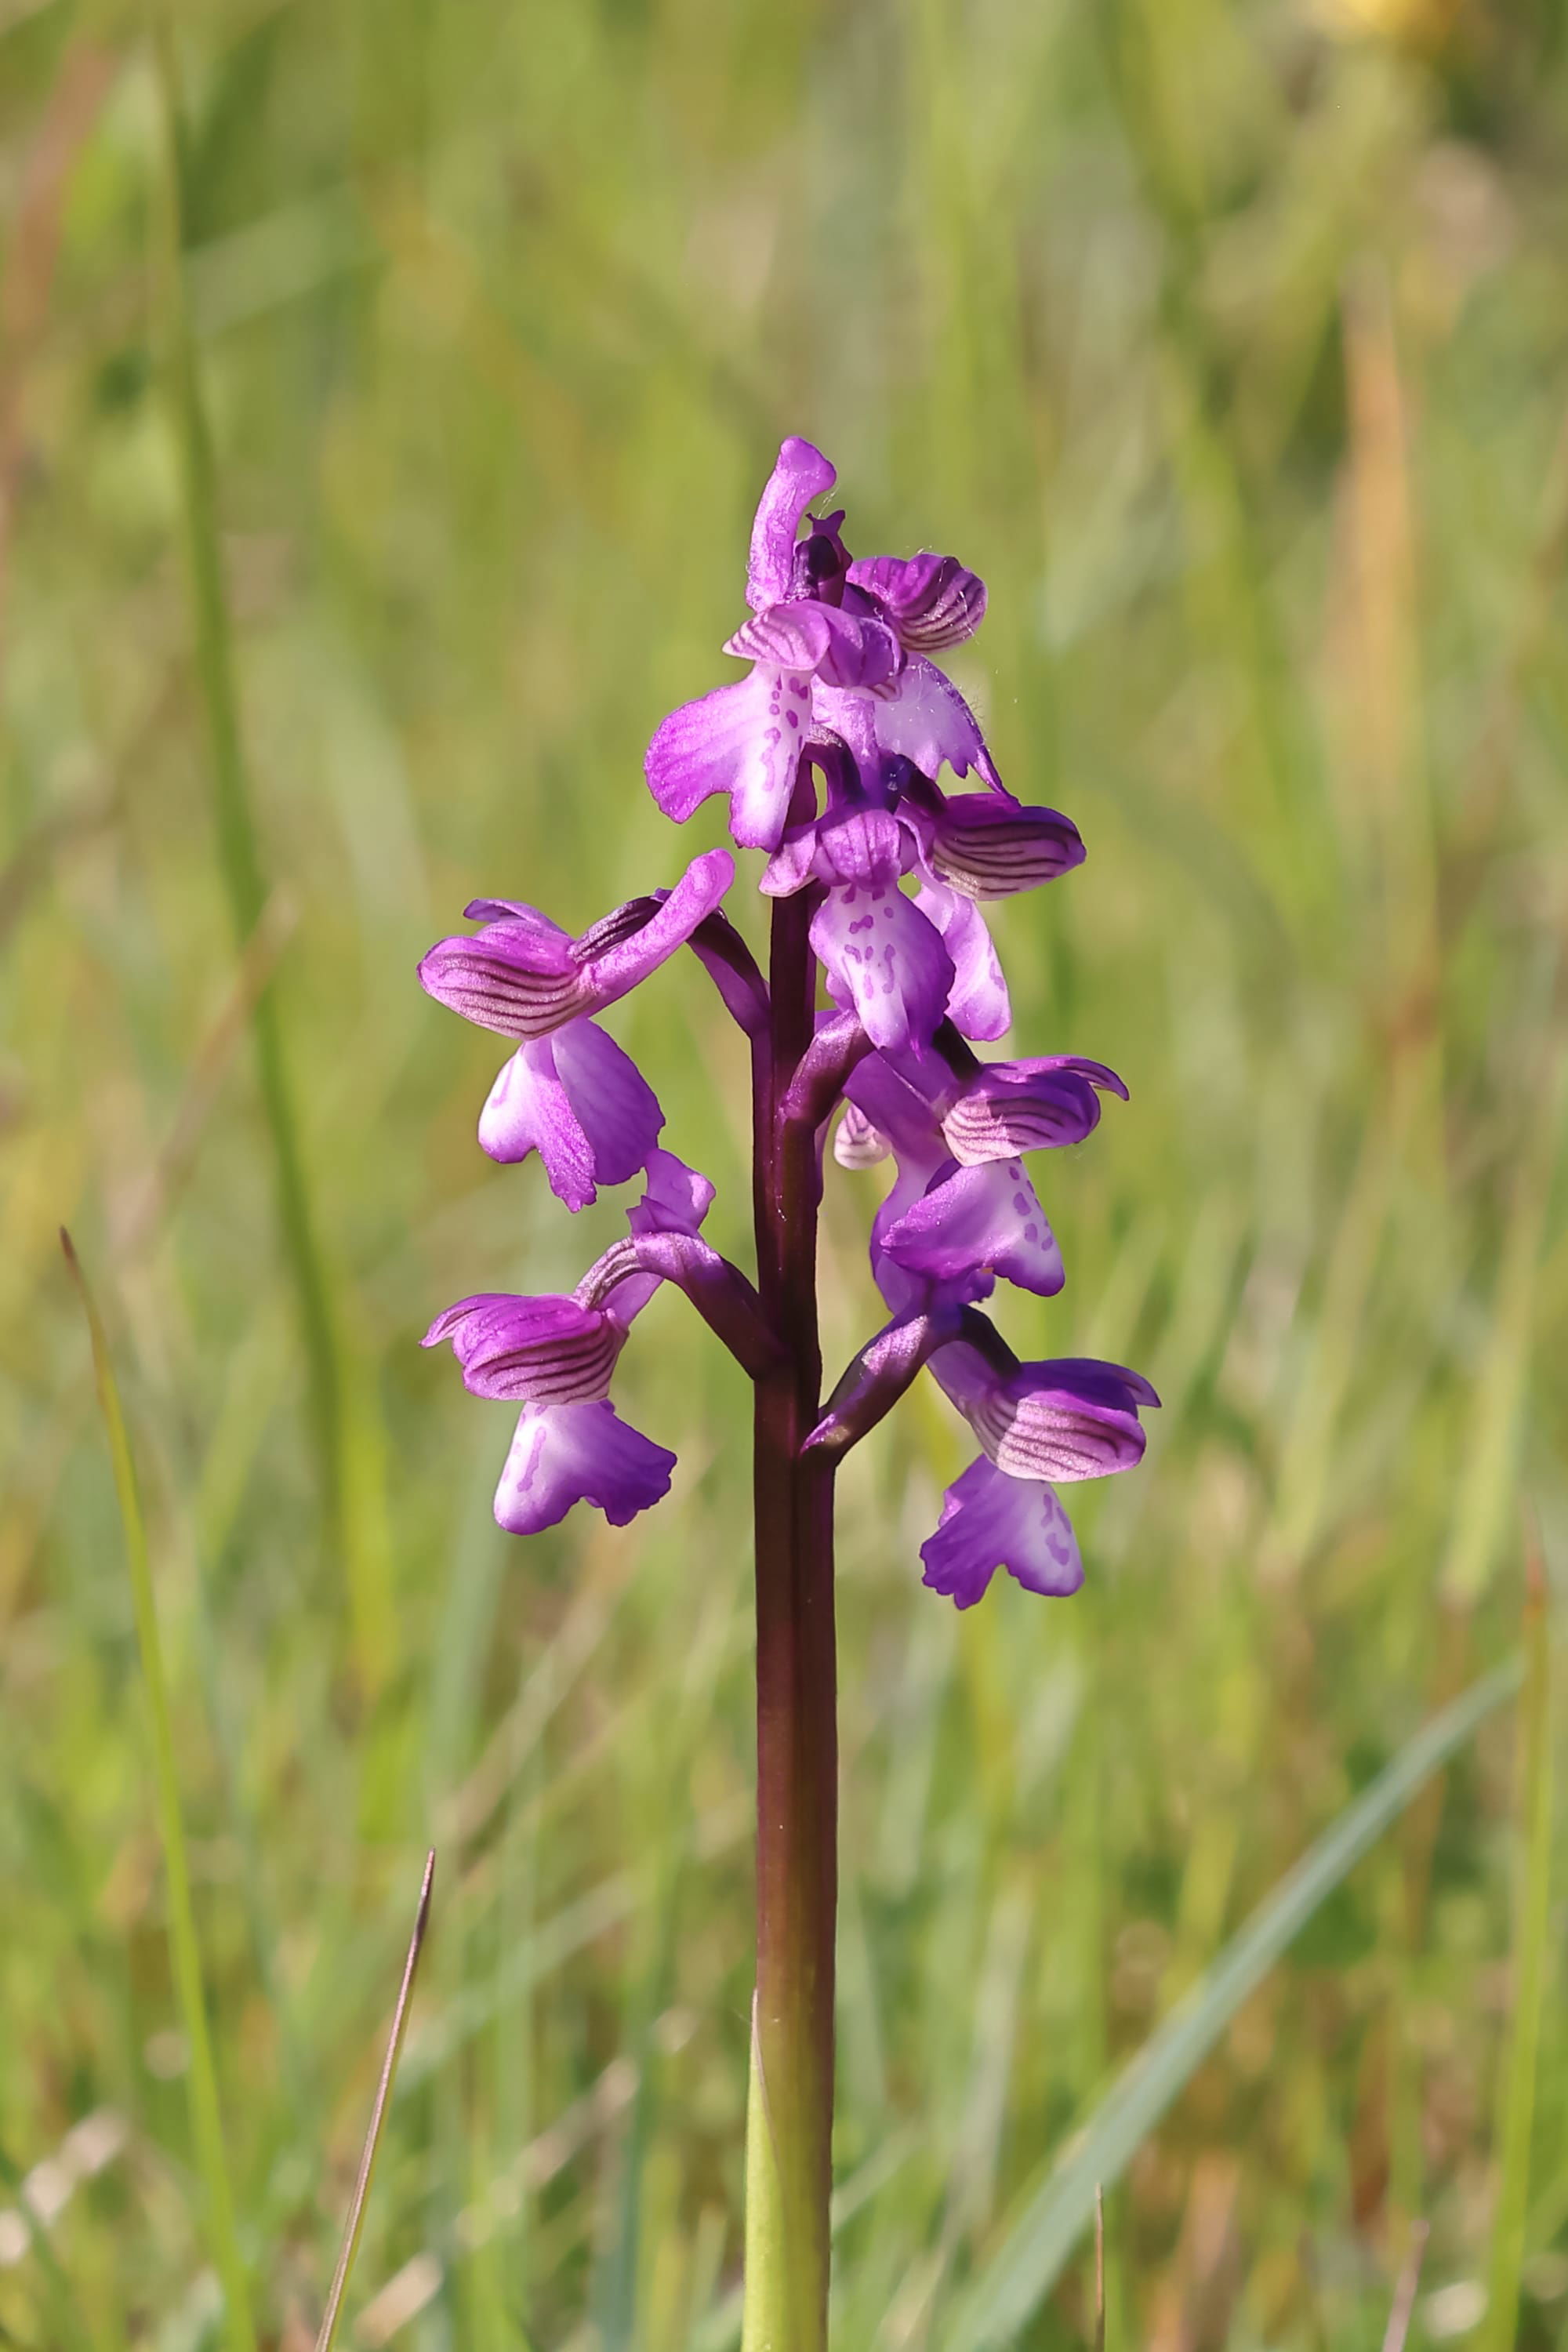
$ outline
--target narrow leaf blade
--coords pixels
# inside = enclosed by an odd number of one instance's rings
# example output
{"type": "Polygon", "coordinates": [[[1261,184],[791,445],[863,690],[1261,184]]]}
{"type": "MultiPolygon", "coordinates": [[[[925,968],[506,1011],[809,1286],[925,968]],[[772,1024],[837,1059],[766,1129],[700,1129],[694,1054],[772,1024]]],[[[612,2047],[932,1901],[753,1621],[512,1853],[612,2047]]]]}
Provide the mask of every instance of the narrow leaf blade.
{"type": "Polygon", "coordinates": [[[947,2352],[998,2352],[1037,2311],[1094,2214],[1097,2186],[1113,2184],[1252,1991],[1321,1905],[1434,1773],[1518,1685],[1522,1665],[1517,1658],[1484,1678],[1424,1727],[1291,1870],[1110,2086],[1081,2132],[1064,2149],[959,2307],[947,2339],[947,2352]]]}

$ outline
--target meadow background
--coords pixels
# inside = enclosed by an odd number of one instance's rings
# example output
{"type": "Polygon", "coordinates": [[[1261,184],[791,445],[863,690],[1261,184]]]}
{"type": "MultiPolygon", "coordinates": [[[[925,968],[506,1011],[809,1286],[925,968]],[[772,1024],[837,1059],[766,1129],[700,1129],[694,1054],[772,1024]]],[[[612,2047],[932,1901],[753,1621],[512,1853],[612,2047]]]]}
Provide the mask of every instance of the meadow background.
{"type": "MultiPolygon", "coordinates": [[[[415,1344],[431,1314],[464,1293],[567,1286],[616,1226],[612,1201],[576,1223],[473,1139],[497,1049],[421,997],[417,956],[476,894],[535,899],[576,928],[721,837],[715,803],[677,835],[640,778],[663,711],[727,676],[746,531],[778,438],[801,431],[838,466],[859,549],[957,552],[992,590],[984,630],[954,666],[1023,796],[1070,811],[1087,866],[997,914],[1023,1051],[1076,1050],[1110,1061],[1132,1088],[1089,1144],[1038,1164],[1070,1286],[1049,1306],[1018,1297],[1005,1320],[1024,1352],[1109,1354],[1145,1369],[1167,1399],[1138,1475],[1074,1497],[1089,1569],[1081,1596],[1046,1606],[1002,1580],[963,1620],[919,1586],[918,1544],[968,1451],[934,1392],[857,1453],[842,1482],[845,1843],[837,2340],[846,2352],[935,2352],[1074,2125],[1287,1868],[1443,1702],[1518,1649],[1523,1498],[1550,1562],[1568,1541],[1561,1139],[1568,548],[1568,55],[1556,0],[207,0],[179,12],[185,113],[184,286],[209,415],[248,803],[260,843],[237,936],[184,554],[157,79],[141,16],[37,0],[0,5],[0,2341],[32,2352],[195,2351],[224,2339],[187,2119],[145,1697],[83,1322],[56,1229],[68,1222],[95,1279],[139,1456],[241,2242],[262,2344],[309,2352],[426,1849],[441,1854],[417,2008],[343,2342],[413,2352],[719,2352],[732,2342],[748,1990],[749,1563],[744,1398],[681,1301],[661,1298],[623,1369],[629,1414],[680,1451],[674,1497],[623,1533],[595,1516],[524,1545],[488,1515],[510,1423],[415,1344]],[[279,1044],[318,1267],[312,1340],[275,1188],[279,1097],[258,1088],[257,1022],[279,1044]]],[[[1416,2220],[1432,2226],[1413,2341],[1485,2340],[1521,1820],[1511,1706],[1495,1714],[1318,1913],[1247,2003],[1108,2200],[1111,2343],[1177,2351],[1374,2346],[1416,2220]]],[[[721,1245],[746,1252],[742,1070],[734,1035],[691,960],[668,967],[609,1025],[644,1059],[670,1118],[666,1140],[718,1181],[721,1245]]],[[[1568,2329],[1568,2021],[1554,1914],[1518,2341],[1554,2346],[1568,2329]]],[[[840,1362],[871,1326],[864,1239],[879,1178],[835,1174],[826,1213],[827,1355],[840,1362]]],[[[1041,2352],[1090,2329],[1082,2248],[1008,2341],[1041,2352]]]]}

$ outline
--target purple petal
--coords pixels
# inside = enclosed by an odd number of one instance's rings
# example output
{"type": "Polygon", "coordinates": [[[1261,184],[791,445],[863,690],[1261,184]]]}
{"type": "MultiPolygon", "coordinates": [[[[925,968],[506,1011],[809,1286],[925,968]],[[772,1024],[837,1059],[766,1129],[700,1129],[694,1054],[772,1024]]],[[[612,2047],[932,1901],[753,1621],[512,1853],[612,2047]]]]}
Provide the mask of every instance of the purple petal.
{"type": "Polygon", "coordinates": [[[925,1171],[920,1190],[949,1155],[941,1133],[938,1110],[930,1098],[911,1080],[902,1066],[896,1070],[885,1055],[875,1053],[860,1062],[846,1079],[845,1093],[875,1129],[886,1136],[903,1165],[925,1171]]]}
{"type": "Polygon", "coordinates": [[[615,1318],[559,1295],[528,1297],[486,1293],[458,1302],[433,1322],[422,1343],[427,1347],[449,1339],[470,1393],[501,1401],[563,1403],[604,1397],[626,1333],[615,1318]]]}
{"type": "Polygon", "coordinates": [[[954,966],[954,981],[946,1010],[963,1036],[978,1041],[994,1041],[1005,1034],[1012,1020],[1007,986],[984,916],[973,902],[942,883],[921,882],[914,901],[936,926],[954,966]]]}
{"type": "Polygon", "coordinates": [[[952,558],[924,551],[909,560],[884,556],[858,561],[849,565],[848,580],[876,598],[887,613],[905,646],[927,654],[963,641],[978,627],[987,607],[984,582],[952,558]]]}
{"type": "Polygon", "coordinates": [[[905,859],[905,829],[889,811],[859,805],[817,824],[815,865],[816,877],[835,885],[861,884],[870,886],[897,883],[905,859]]]}
{"type": "Polygon", "coordinates": [[[595,1202],[597,1185],[623,1182],[637,1172],[655,1148],[664,1119],[658,1102],[630,1058],[595,1023],[579,1018],[545,1039],[529,1042],[501,1068],[479,1118],[479,1140],[490,1158],[504,1163],[519,1162],[539,1150],[552,1192],[574,1213],[595,1202]]]}
{"type": "Polygon", "coordinates": [[[648,903],[655,910],[637,927],[616,937],[612,917],[594,930],[605,936],[608,943],[597,952],[581,958],[583,977],[596,1007],[606,1004],[626,993],[679,949],[722,898],[734,877],[734,863],[727,850],[715,849],[698,856],[668,895],[648,903]]]}
{"type": "Polygon", "coordinates": [[[1022,1391],[1031,1389],[1069,1392],[1085,1401],[1131,1412],[1141,1407],[1159,1409],[1162,1401],[1150,1381],[1133,1370],[1101,1359],[1057,1359],[1021,1364],[1011,1378],[1022,1391]]]}
{"type": "Polygon", "coordinates": [[[476,899],[464,908],[465,919],[477,923],[502,925],[509,948],[516,956],[526,957],[532,969],[542,973],[565,973],[573,968],[572,938],[554,921],[527,903],[493,899],[476,899]]]}
{"type": "MultiPolygon", "coordinates": [[[[629,1055],[595,1023],[584,1019],[566,1025],[553,1039],[555,1067],[568,1106],[588,1146],[595,1183],[616,1184],[627,1181],[643,1168],[655,1150],[665,1119],[656,1097],[629,1055]]],[[[542,1142],[541,1149],[548,1170],[550,1155],[542,1142]]]]}
{"type": "Polygon", "coordinates": [[[574,1213],[596,1199],[593,1150],[574,1113],[556,1070],[552,1037],[528,1042],[501,1067],[480,1115],[478,1132],[481,1147],[490,1158],[505,1165],[521,1162],[535,1150],[541,1154],[552,1191],[574,1213]]]}
{"type": "Polygon", "coordinates": [[[721,650],[731,656],[792,672],[813,672],[829,650],[832,640],[829,608],[813,600],[771,604],[749,618],[724,644],[721,650]]]}
{"type": "Polygon", "coordinates": [[[1065,1276],[1059,1250],[1043,1211],[1019,1160],[959,1169],[915,1201],[881,1235],[882,1247],[897,1265],[942,1283],[975,1272],[989,1273],[1047,1297],[1061,1290],[1065,1276]]]}
{"type": "MultiPolygon", "coordinates": [[[[941,670],[920,655],[907,658],[894,695],[872,704],[877,740],[883,754],[904,756],[933,781],[944,761],[962,776],[973,767],[984,782],[1000,791],[1000,782],[976,719],[963,696],[941,670]]],[[[839,725],[832,710],[837,698],[827,688],[818,688],[817,713],[826,725],[839,725]]]]}
{"type": "Polygon", "coordinates": [[[621,1421],[606,1401],[529,1407],[521,1415],[495,1496],[494,1515],[501,1528],[518,1534],[533,1534],[558,1524],[576,1502],[585,1500],[602,1511],[612,1525],[622,1526],[668,1494],[676,1456],[621,1421]]]}
{"type": "Polygon", "coordinates": [[[832,465],[812,444],[795,436],[782,442],[777,461],[759,503],[752,526],[747,575],[747,603],[754,612],[784,598],[789,591],[800,520],[811,500],[831,489],[837,477],[832,465]]]}
{"type": "Polygon", "coordinates": [[[854,884],[830,890],[810,923],[810,943],[827,969],[835,1002],[852,1005],[875,1045],[899,1047],[931,1039],[942,1017],[953,979],[953,965],[935,928],[891,880],[868,886],[854,884]]]}
{"type": "Polygon", "coordinates": [[[854,1102],[847,1102],[843,1118],[835,1131],[833,1148],[835,1161],[847,1169],[862,1169],[877,1164],[889,1157],[891,1148],[887,1139],[874,1127],[854,1102]]]}
{"type": "Polygon", "coordinates": [[[711,1181],[665,1149],[652,1152],[647,1166],[647,1188],[640,1201],[627,1211],[628,1226],[634,1234],[662,1232],[697,1233],[716,1193],[711,1181]]]}
{"type": "Polygon", "coordinates": [[[800,745],[812,722],[812,687],[806,677],[758,666],[748,678],[685,705],[668,716],[656,731],[646,758],[646,773],[655,799],[667,815],[682,822],[710,794],[721,792],[731,796],[731,832],[741,845],[774,849],[782,834],[796,774],[800,745]]]}
{"type": "Polygon", "coordinates": [[[815,818],[810,822],[788,827],[764,869],[757,887],[763,896],[780,898],[795,895],[812,879],[817,847],[817,826],[815,818]]]}
{"type": "Polygon", "coordinates": [[[960,1402],[988,1455],[1006,1475],[1022,1479],[1046,1478],[1065,1482],[1108,1475],[1132,1466],[1142,1457],[1147,1437],[1138,1419],[1138,1406],[1159,1403],[1154,1391],[1138,1374],[1089,1359],[1024,1363],[1009,1380],[960,1402]]]}
{"type": "MultiPolygon", "coordinates": [[[[430,950],[418,965],[418,978],[426,993],[476,1024],[516,1040],[544,1036],[584,1010],[589,998],[582,976],[571,961],[568,936],[560,932],[554,940],[510,916],[487,922],[479,934],[444,939],[430,950]]],[[[487,907],[500,902],[475,902],[487,907]]]]}
{"type": "Polygon", "coordinates": [[[1095,1128],[1100,1116],[1100,1087],[1126,1097],[1123,1083],[1102,1065],[1066,1056],[1035,1062],[1012,1062],[988,1066],[972,1080],[942,1121],[942,1133],[954,1157],[964,1166],[1013,1158],[1029,1150],[1067,1146],[1081,1141],[1095,1128]]]}
{"type": "Polygon", "coordinates": [[[975,1462],[946,1490],[938,1530],[921,1548],[925,1584],[967,1609],[983,1597],[996,1569],[1004,1568],[1029,1591],[1047,1596],[1066,1596],[1079,1590],[1083,1580],[1082,1565],[1069,1520],[1048,1484],[1004,1475],[983,1457],[975,1462]]]}
{"type": "Polygon", "coordinates": [[[868,693],[880,698],[896,692],[894,683],[903,669],[905,658],[897,635],[886,624],[873,617],[861,618],[838,610],[829,610],[829,643],[817,666],[817,676],[825,687],[868,693]]]}
{"type": "Polygon", "coordinates": [[[724,644],[724,653],[790,673],[813,672],[828,687],[872,692],[889,690],[905,660],[896,633],[874,615],[860,616],[807,599],[772,605],[744,623],[724,644]]]}
{"type": "Polygon", "coordinates": [[[987,900],[1013,895],[1055,878],[1083,862],[1086,849],[1072,820],[1051,809],[1021,805],[1007,795],[989,792],[947,797],[932,820],[928,855],[934,872],[970,899],[987,900]]]}

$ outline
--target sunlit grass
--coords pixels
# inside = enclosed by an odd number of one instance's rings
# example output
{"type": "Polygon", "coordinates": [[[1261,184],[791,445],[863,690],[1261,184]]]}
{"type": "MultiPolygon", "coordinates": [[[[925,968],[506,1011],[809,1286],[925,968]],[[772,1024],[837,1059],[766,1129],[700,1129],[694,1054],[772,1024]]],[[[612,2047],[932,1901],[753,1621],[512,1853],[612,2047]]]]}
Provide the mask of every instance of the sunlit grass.
{"type": "MultiPolygon", "coordinates": [[[[488,1517],[506,1423],[414,1345],[432,1313],[461,1292],[569,1285],[616,1225],[616,1203],[569,1224],[473,1130],[491,1044],[427,1004],[411,975],[475,893],[523,896],[576,925],[718,838],[708,812],[676,836],[640,782],[641,753],[663,710],[721,677],[715,646],[738,617],[745,524],[778,436],[809,432],[832,451],[858,548],[949,545],[987,577],[992,608],[960,681],[984,704],[1001,766],[1081,824],[1082,872],[998,915],[1026,1048],[1103,1056],[1132,1095],[1083,1150],[1037,1168],[1070,1286],[1006,1315],[1028,1353],[1100,1352],[1147,1368],[1166,1398],[1145,1467],[1079,1508],[1090,1578],[1072,1604],[1046,1608],[1009,1586],[963,1621],[919,1588],[915,1551],[965,1454],[939,1399],[925,1396],[848,1465],[841,1517],[846,1890],[842,1936],[837,2337],[847,2352],[942,2352],[1012,2223],[1119,2071],[1419,1728],[1518,1649],[1521,1495],[1539,1513],[1549,1571],[1568,1528],[1563,1424],[1563,745],[1568,355],[1558,171],[1568,112],[1560,37],[1531,10],[699,1],[437,10],[426,0],[180,11],[192,357],[212,435],[210,552],[263,892],[243,913],[216,823],[211,649],[193,631],[182,536],[191,520],[169,395],[157,81],[140,26],[55,5],[0,13],[0,2324],[19,2345],[215,2342],[135,1626],[80,1314],[58,1263],[64,1220],[80,1243],[114,1335],[156,1569],[171,1729],[242,2253],[258,2328],[281,2352],[308,2352],[322,2314],[423,1855],[442,1850],[442,1881],[340,2345],[692,2352],[732,2341],[749,1988],[746,1411],[729,1371],[677,1298],[649,1307],[624,1368],[628,1411],[681,1450],[672,1505],[620,1534],[592,1517],[509,1545],[488,1517]],[[298,1170],[332,1309],[342,1405],[342,1543],[325,1517],[297,1240],[279,1224],[277,1120],[253,1033],[261,1006],[287,1041],[298,1170]],[[98,2115],[97,2168],[59,2153],[98,2115]]],[[[1555,1942],[1547,1943],[1532,2111],[1502,2090],[1516,1964],[1529,1976],[1542,1921],[1511,1899],[1520,1817],[1505,1708],[1443,1770],[1316,1911],[1106,2196],[1108,2343],[1373,2346],[1413,2229],[1431,2228],[1411,2340],[1479,2321],[1488,2278],[1518,2276],[1521,2346],[1554,2345],[1568,2316],[1567,2057],[1555,1942]]],[[[742,1255],[746,1140],[733,1038],[693,962],[611,1015],[668,1115],[667,1139],[720,1186],[711,1226],[742,1255]]],[[[828,1187],[825,1343],[836,1371],[874,1311],[862,1255],[876,1177],[828,1187]]],[[[1080,2240],[1019,2349],[1092,2336],[1092,2255],[1080,2240]]]]}

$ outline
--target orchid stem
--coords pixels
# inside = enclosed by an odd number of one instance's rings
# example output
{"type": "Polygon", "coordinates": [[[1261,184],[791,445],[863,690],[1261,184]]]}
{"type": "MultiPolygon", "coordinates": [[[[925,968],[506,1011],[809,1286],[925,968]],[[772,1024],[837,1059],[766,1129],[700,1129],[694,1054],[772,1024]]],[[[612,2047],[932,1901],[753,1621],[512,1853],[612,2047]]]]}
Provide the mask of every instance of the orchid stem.
{"type": "Polygon", "coordinates": [[[814,1127],[784,1108],[791,1081],[815,1034],[816,961],[807,940],[815,892],[775,900],[772,921],[769,1030],[756,1045],[754,1199],[759,1290],[767,1321],[784,1347],[784,1361],[756,1380],[754,1444],[758,1776],[757,1955],[748,2130],[743,2352],[826,2352],[828,2296],[837,1800],[832,1461],[803,1448],[821,1410],[815,1254],[820,1177],[814,1127]]]}

